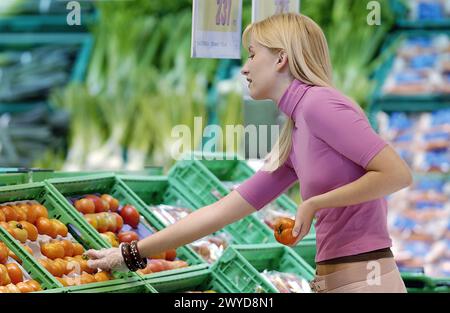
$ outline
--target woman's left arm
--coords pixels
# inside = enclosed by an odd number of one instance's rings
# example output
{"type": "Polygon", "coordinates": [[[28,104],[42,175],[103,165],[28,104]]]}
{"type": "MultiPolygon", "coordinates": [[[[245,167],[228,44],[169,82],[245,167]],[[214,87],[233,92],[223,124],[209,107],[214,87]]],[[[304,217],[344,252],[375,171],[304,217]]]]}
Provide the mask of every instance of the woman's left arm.
{"type": "Polygon", "coordinates": [[[312,197],[301,203],[297,211],[296,222],[294,228],[294,236],[297,229],[300,235],[296,243],[308,234],[314,216],[318,210],[326,208],[336,208],[348,206],[380,198],[395,192],[412,184],[413,178],[410,170],[407,164],[399,156],[390,145],[386,145],[368,164],[366,168],[367,172],[357,180],[326,193],[312,197]]]}

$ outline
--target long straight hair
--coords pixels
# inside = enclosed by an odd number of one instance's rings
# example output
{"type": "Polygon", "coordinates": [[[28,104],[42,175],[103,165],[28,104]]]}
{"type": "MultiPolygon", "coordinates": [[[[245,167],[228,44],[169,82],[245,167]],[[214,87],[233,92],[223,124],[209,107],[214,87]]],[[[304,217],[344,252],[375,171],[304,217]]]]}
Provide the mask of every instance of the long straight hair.
{"type": "MultiPolygon", "coordinates": [[[[243,42],[245,46],[249,44],[250,38],[275,53],[283,50],[287,53],[290,73],[296,79],[310,85],[326,87],[332,87],[332,70],[326,38],[321,28],[311,19],[303,14],[291,13],[285,13],[271,16],[261,21],[251,24],[244,30],[243,37],[243,42]]],[[[272,172],[285,162],[289,156],[292,144],[292,131],[294,126],[294,122],[290,117],[284,125],[277,141],[272,149],[265,159],[263,170],[272,172]]]]}

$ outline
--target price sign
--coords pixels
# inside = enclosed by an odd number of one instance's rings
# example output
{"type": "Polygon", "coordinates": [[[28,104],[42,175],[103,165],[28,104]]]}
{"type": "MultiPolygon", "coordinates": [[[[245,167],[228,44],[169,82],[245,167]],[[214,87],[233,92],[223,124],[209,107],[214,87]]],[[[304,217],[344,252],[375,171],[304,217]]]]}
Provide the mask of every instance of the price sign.
{"type": "Polygon", "coordinates": [[[298,13],[300,9],[300,0],[252,0],[252,22],[256,22],[275,14],[285,13],[292,12],[298,13]]]}
{"type": "Polygon", "coordinates": [[[194,58],[215,58],[240,59],[241,34],[242,20],[242,0],[194,0],[193,5],[192,39],[191,48],[191,56],[194,58]]]}

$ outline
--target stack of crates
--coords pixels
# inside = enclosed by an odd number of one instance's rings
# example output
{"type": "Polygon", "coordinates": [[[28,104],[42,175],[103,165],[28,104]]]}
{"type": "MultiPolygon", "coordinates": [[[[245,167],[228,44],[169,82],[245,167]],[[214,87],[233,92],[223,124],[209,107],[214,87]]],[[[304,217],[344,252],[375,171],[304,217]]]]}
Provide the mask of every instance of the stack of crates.
{"type": "Polygon", "coordinates": [[[447,268],[450,263],[449,249],[450,245],[450,216],[445,208],[449,200],[448,187],[450,183],[450,118],[450,67],[448,61],[450,57],[450,20],[449,1],[439,0],[425,1],[421,0],[407,1],[391,0],[392,7],[397,16],[395,29],[387,38],[381,51],[387,57],[375,74],[376,86],[368,112],[371,123],[383,138],[389,141],[414,172],[414,184],[408,189],[388,197],[389,216],[388,221],[393,244],[394,254],[409,292],[448,292],[450,284],[450,273],[447,268]]]}

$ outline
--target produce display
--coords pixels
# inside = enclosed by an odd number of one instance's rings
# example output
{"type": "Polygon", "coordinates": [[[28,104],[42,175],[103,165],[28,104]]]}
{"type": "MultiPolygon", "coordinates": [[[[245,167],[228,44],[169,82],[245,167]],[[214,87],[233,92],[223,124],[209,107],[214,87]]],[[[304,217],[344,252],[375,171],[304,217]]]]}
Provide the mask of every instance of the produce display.
{"type": "MultiPolygon", "coordinates": [[[[108,280],[112,279],[111,274],[104,272],[99,272],[87,266],[87,259],[83,254],[85,250],[83,246],[74,239],[68,231],[68,227],[57,219],[49,218],[47,208],[36,201],[32,200],[30,201],[23,201],[3,203],[0,206],[0,226],[9,232],[17,241],[21,243],[25,250],[32,256],[51,274],[64,286],[70,286],[108,280]]],[[[20,263],[20,260],[15,260],[20,263]]]]}
{"type": "Polygon", "coordinates": [[[450,188],[450,179],[443,177],[425,177],[416,178],[414,186],[391,195],[388,199],[389,212],[388,219],[389,230],[393,241],[394,254],[399,267],[404,271],[418,271],[432,277],[450,277],[450,208],[449,204],[450,188]]]}
{"type": "Polygon", "coordinates": [[[445,173],[449,172],[450,168],[450,109],[445,109],[427,113],[421,113],[409,114],[401,112],[395,112],[389,115],[383,112],[378,112],[377,117],[379,128],[379,133],[385,140],[389,141],[400,155],[415,172],[430,172],[445,173]]]}
{"type": "MultiPolygon", "coordinates": [[[[69,197],[68,199],[78,212],[79,211],[90,225],[99,232],[102,237],[111,244],[112,247],[119,247],[120,243],[125,242],[129,242],[142,239],[156,232],[156,229],[147,223],[136,208],[129,204],[121,204],[119,200],[108,194],[89,194],[76,197],[69,197]]],[[[189,266],[187,262],[180,260],[176,260],[177,254],[175,248],[149,258],[147,267],[139,272],[143,274],[147,274],[189,266]]]]}
{"type": "Polygon", "coordinates": [[[280,293],[312,293],[308,280],[298,275],[291,273],[286,273],[275,271],[269,271],[265,270],[261,273],[262,276],[276,287],[280,293]]]}
{"type": "MultiPolygon", "coordinates": [[[[220,233],[216,234],[213,234],[202,238],[188,245],[193,248],[206,262],[211,263],[215,262],[222,254],[225,249],[229,246],[232,240],[231,236],[225,233],[220,233]]],[[[167,226],[173,224],[186,216],[192,212],[191,209],[179,206],[162,205],[159,205],[151,207],[152,212],[159,217],[160,220],[167,226]]]]}
{"type": "Polygon", "coordinates": [[[27,271],[21,266],[22,261],[2,242],[0,240],[0,293],[26,293],[31,292],[38,291],[42,290],[40,283],[33,279],[31,277],[27,271]]]}
{"type": "Polygon", "coordinates": [[[450,94],[450,42],[448,34],[441,33],[433,36],[417,36],[408,38],[403,41],[398,49],[391,69],[384,83],[383,90],[383,94],[408,95],[433,94],[450,94]]]}
{"type": "Polygon", "coordinates": [[[450,18],[450,3],[446,0],[409,0],[403,2],[407,5],[408,11],[408,19],[412,21],[441,21],[450,18]]]}

